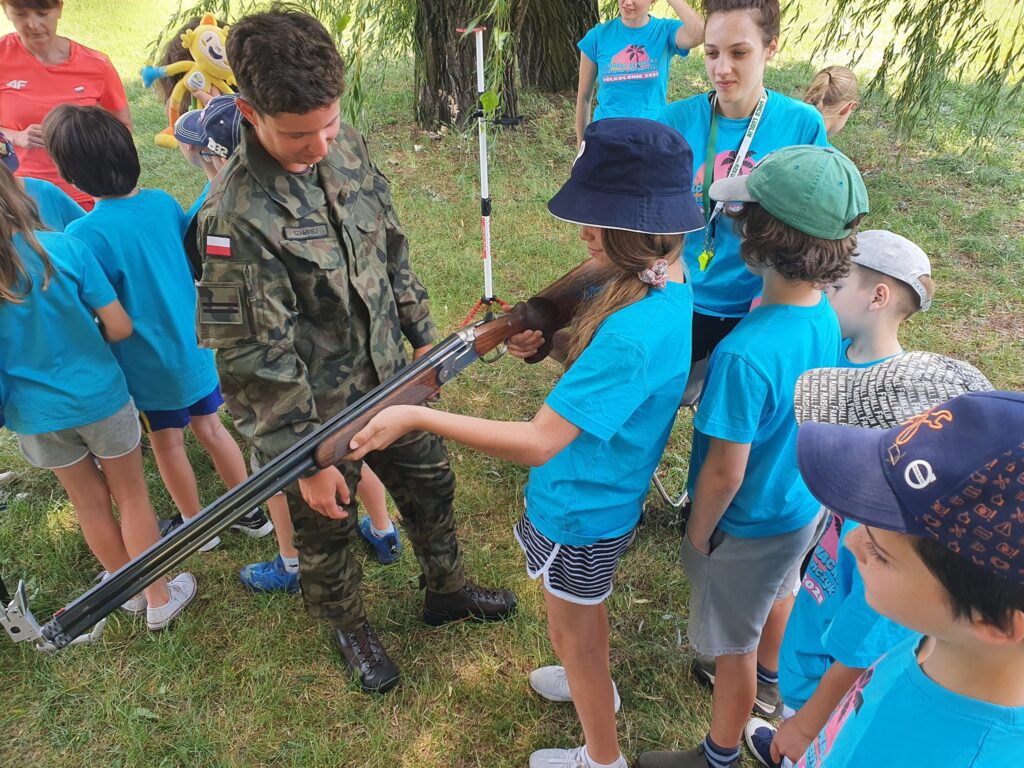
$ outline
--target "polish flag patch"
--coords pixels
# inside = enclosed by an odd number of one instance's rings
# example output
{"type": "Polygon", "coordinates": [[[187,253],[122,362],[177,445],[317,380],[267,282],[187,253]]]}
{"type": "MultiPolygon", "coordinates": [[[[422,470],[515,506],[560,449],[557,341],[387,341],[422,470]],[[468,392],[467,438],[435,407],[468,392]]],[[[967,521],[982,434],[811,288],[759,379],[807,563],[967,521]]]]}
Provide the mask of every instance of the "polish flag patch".
{"type": "Polygon", "coordinates": [[[207,236],[206,243],[206,255],[227,258],[231,257],[231,243],[230,238],[217,236],[207,236]]]}

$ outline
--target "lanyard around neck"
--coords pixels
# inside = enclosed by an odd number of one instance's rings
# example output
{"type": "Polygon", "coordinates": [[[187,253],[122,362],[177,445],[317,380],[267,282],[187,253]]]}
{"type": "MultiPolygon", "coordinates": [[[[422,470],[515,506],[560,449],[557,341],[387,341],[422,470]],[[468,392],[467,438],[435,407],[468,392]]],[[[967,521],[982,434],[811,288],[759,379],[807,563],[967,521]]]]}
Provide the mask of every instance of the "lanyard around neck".
{"type": "MultiPolygon", "coordinates": [[[[703,191],[703,205],[707,227],[710,229],[712,222],[720,215],[725,204],[721,201],[717,202],[713,210],[711,208],[710,187],[714,180],[715,161],[718,126],[717,99],[717,93],[711,100],[711,122],[705,167],[703,191]]],[[[727,177],[732,178],[739,175],[762,117],[768,98],[768,91],[764,90],[760,98],[727,177]]]]}

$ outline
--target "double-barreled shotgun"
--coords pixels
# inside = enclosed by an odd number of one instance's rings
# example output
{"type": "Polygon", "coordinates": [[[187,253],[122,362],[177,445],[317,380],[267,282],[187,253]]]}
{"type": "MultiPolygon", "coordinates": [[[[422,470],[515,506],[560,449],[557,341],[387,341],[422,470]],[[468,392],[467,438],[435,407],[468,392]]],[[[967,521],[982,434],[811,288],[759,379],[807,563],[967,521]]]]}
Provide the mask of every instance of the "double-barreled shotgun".
{"type": "Polygon", "coordinates": [[[250,510],[306,474],[338,463],[349,451],[350,440],[374,415],[390,405],[423,403],[466,366],[504,344],[512,336],[524,330],[541,330],[546,343],[528,362],[541,361],[549,353],[554,332],[568,325],[580,304],[603,284],[608,274],[588,260],[533,297],[514,306],[507,314],[463,328],[312,432],[181,526],[58,612],[41,628],[28,609],[23,586],[20,582],[13,600],[0,604],[0,622],[16,642],[29,641],[45,652],[62,649],[90,630],[89,638],[98,637],[104,619],[115,609],[199,549],[250,510]]]}

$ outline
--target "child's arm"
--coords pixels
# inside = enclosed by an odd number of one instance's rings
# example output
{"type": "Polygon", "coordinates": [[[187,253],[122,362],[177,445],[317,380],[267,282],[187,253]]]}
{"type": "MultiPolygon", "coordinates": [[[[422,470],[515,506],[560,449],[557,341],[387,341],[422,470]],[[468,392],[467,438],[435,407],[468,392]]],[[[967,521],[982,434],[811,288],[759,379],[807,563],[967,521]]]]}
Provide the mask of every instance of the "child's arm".
{"type": "Polygon", "coordinates": [[[684,26],[677,31],[675,41],[676,47],[682,50],[688,50],[702,44],[704,40],[705,25],[703,17],[698,13],[687,3],[683,0],[666,0],[683,22],[684,26]]]}
{"type": "Polygon", "coordinates": [[[691,515],[686,528],[686,534],[694,548],[705,554],[710,554],[710,537],[742,484],[751,447],[749,443],[738,443],[717,438],[710,438],[708,452],[696,480],[691,515]]]}
{"type": "Polygon", "coordinates": [[[95,311],[99,321],[102,334],[108,343],[116,343],[129,337],[133,331],[132,322],[119,301],[116,300],[95,311]]]}
{"type": "Polygon", "coordinates": [[[804,706],[792,717],[786,720],[779,726],[771,745],[771,752],[774,759],[778,760],[784,755],[795,762],[804,756],[810,744],[825,726],[829,718],[844,696],[865,670],[849,667],[836,660],[821,679],[814,693],[804,706]]]}
{"type": "Polygon", "coordinates": [[[493,456],[529,466],[538,466],[545,463],[576,438],[581,430],[545,404],[530,422],[512,422],[494,421],[434,410],[420,406],[394,406],[386,409],[372,419],[351,441],[352,453],[344,458],[355,461],[373,450],[383,449],[408,432],[418,430],[431,432],[493,456]]]}

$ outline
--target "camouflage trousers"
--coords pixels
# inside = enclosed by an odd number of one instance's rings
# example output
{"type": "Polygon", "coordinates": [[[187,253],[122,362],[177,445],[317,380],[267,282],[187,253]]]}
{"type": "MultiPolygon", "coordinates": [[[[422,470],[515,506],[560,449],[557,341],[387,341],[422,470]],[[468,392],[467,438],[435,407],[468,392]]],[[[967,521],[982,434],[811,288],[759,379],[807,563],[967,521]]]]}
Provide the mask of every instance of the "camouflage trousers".
{"type": "MultiPolygon", "coordinates": [[[[438,592],[453,592],[462,588],[465,581],[453,507],[455,479],[443,441],[434,434],[415,432],[403,437],[386,449],[369,454],[365,459],[389,492],[401,514],[403,527],[424,573],[427,589],[438,592]]],[[[353,630],[367,619],[360,591],[362,570],[350,547],[362,541],[358,531],[355,490],[359,480],[361,463],[344,462],[338,465],[350,490],[352,502],[345,507],[349,516],[341,521],[324,517],[306,504],[296,482],[286,490],[300,562],[300,582],[306,610],[312,617],[326,620],[339,629],[353,630]]]]}

